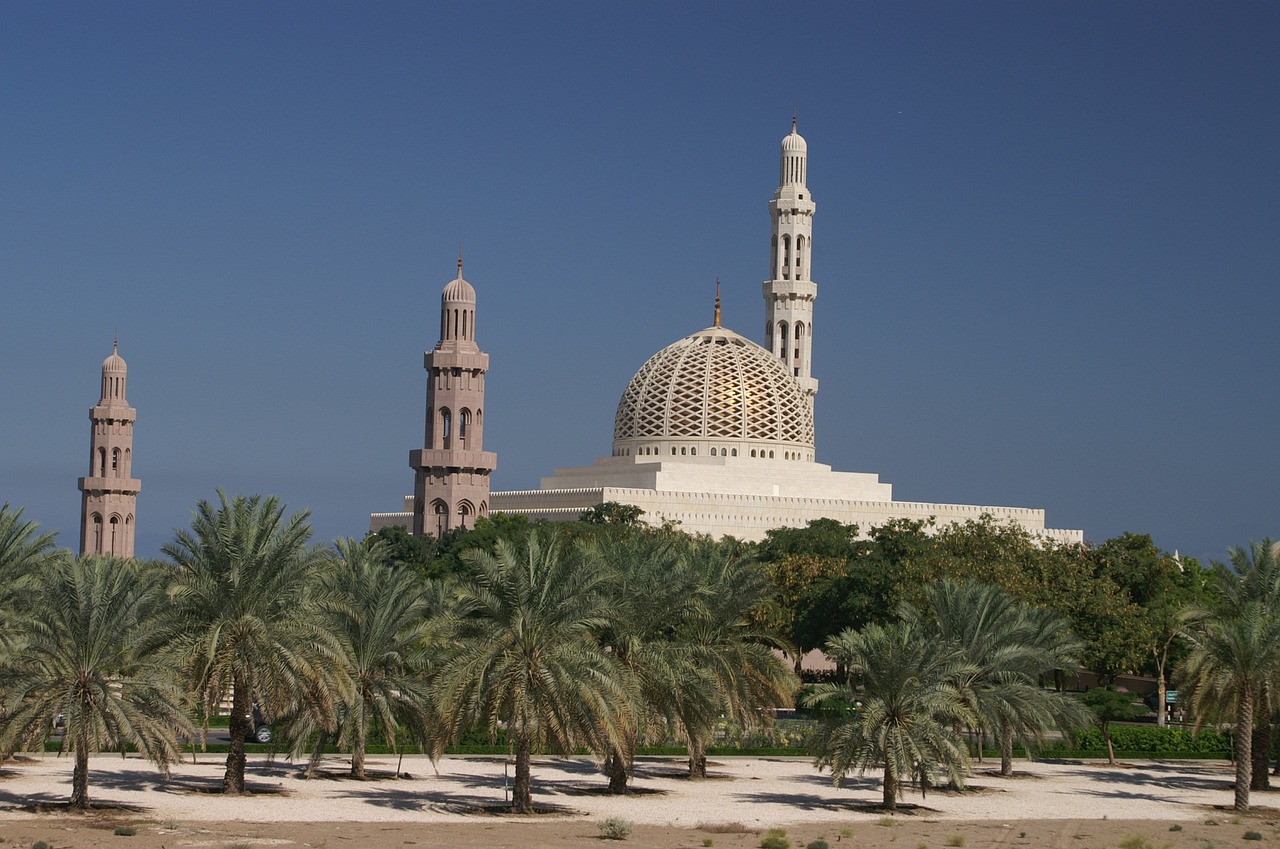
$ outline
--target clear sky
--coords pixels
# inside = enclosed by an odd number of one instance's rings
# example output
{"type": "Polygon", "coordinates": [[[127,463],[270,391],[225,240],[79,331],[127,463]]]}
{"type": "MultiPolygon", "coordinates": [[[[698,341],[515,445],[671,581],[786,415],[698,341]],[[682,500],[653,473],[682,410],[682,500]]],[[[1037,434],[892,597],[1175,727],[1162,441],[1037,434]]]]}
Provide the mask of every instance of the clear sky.
{"type": "Polygon", "coordinates": [[[494,489],[535,488],[541,475],[609,454],[614,407],[629,378],[653,351],[711,323],[714,279],[724,281],[724,324],[759,341],[778,144],[798,111],[813,195],[818,459],[840,470],[878,472],[901,500],[1044,507],[1051,527],[1083,528],[1094,542],[1131,530],[1189,555],[1224,558],[1226,546],[1280,533],[1280,49],[1280,6],[1274,3],[1085,2],[649,3],[64,2],[5,0],[0,22],[0,495],[74,547],[99,370],[117,329],[138,417],[139,555],[152,555],[214,490],[278,494],[290,507],[311,509],[318,540],[365,533],[369,511],[396,510],[413,482],[406,455],[423,440],[424,353],[437,339],[439,291],[454,274],[459,242],[479,298],[478,341],[491,356],[484,446],[499,453],[494,489]]]}

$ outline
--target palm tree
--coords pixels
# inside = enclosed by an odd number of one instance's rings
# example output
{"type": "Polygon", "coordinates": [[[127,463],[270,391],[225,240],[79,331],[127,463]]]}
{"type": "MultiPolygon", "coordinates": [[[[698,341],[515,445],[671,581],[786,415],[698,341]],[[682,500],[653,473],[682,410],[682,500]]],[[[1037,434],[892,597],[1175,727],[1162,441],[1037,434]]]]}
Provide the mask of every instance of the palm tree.
{"type": "MultiPolygon", "coordinates": [[[[630,679],[628,691],[634,694],[630,717],[617,747],[604,758],[604,771],[608,775],[610,793],[624,794],[633,769],[635,751],[641,740],[664,735],[678,723],[675,714],[676,694],[685,690],[675,682],[687,678],[690,671],[681,667],[687,656],[673,638],[674,626],[702,604],[695,584],[677,547],[678,535],[635,526],[607,522],[584,547],[584,554],[593,566],[608,575],[611,616],[599,639],[630,679]]],[[[714,712],[709,687],[703,687],[707,713],[714,712]]]]}
{"type": "MultiPolygon", "coordinates": [[[[365,753],[371,725],[380,729],[387,744],[396,748],[400,729],[416,742],[424,743],[428,736],[427,718],[431,712],[430,691],[421,672],[425,664],[424,652],[428,644],[430,615],[435,612],[428,586],[411,567],[386,567],[387,545],[373,536],[361,541],[340,538],[334,545],[339,563],[328,573],[323,605],[328,627],[342,643],[344,674],[349,678],[351,699],[342,699],[337,709],[337,744],[351,749],[351,776],[365,780],[365,753]]],[[[310,739],[315,725],[305,722],[290,730],[298,746],[310,739]]]]}
{"type": "Polygon", "coordinates": [[[460,614],[452,619],[452,639],[457,651],[445,661],[436,678],[436,692],[452,733],[467,723],[479,723],[496,735],[504,726],[515,748],[516,769],[511,808],[516,813],[533,813],[530,767],[534,748],[546,745],[565,755],[580,743],[598,752],[614,751],[623,741],[631,698],[617,661],[597,640],[610,618],[606,588],[608,575],[560,547],[557,529],[533,529],[518,542],[500,538],[492,552],[472,548],[461,556],[469,571],[459,588],[460,614]]]}
{"type": "Polygon", "coordinates": [[[683,554],[688,570],[695,574],[701,603],[674,624],[672,638],[684,656],[681,666],[685,672],[672,688],[676,712],[687,742],[691,778],[706,778],[706,752],[721,716],[745,727],[771,723],[774,708],[791,706],[800,681],[775,650],[792,649],[776,632],[759,624],[768,617],[753,615],[772,600],[775,591],[759,563],[747,555],[740,544],[730,541],[717,542],[707,538],[690,539],[683,554]]]}
{"type": "Polygon", "coordinates": [[[219,489],[217,504],[201,500],[194,508],[191,531],[181,531],[162,550],[179,565],[172,588],[167,650],[186,677],[205,720],[229,692],[232,699],[229,752],[223,782],[224,793],[244,793],[245,745],[254,700],[271,716],[311,714],[324,728],[332,728],[337,704],[348,695],[349,680],[342,676],[342,648],[337,638],[323,626],[318,586],[330,557],[307,544],[311,531],[304,511],[285,518],[283,507],[275,497],[239,496],[230,499],[219,489]]]}
{"type": "Polygon", "coordinates": [[[1000,745],[1002,775],[1012,775],[1012,748],[1018,739],[1026,746],[1041,742],[1045,734],[1054,731],[1067,732],[1092,722],[1092,714],[1070,696],[1041,687],[1038,680],[1049,672],[1073,670],[1081,644],[1071,636],[1066,621],[1052,612],[1016,600],[995,585],[947,580],[926,587],[921,610],[909,605],[902,609],[903,618],[914,623],[923,634],[959,649],[971,666],[971,674],[956,683],[967,708],[976,716],[980,730],[990,731],[1000,745]]]}
{"type": "Polygon", "coordinates": [[[1200,723],[1222,712],[1234,712],[1233,740],[1235,768],[1234,808],[1240,811],[1248,810],[1253,774],[1253,739],[1255,712],[1267,693],[1273,690],[1280,671],[1280,567],[1272,541],[1267,539],[1246,549],[1231,548],[1231,567],[1214,562],[1212,580],[1217,593],[1217,602],[1188,611],[1185,635],[1192,646],[1181,675],[1191,709],[1200,723]]]}
{"type": "Polygon", "coordinates": [[[13,647],[13,640],[24,631],[23,622],[30,610],[21,581],[38,570],[54,550],[55,533],[39,534],[37,522],[22,520],[22,509],[13,509],[6,503],[0,507],[0,663],[3,663],[4,651],[13,647]]]}
{"type": "Polygon", "coordinates": [[[956,648],[926,637],[913,623],[899,622],[888,625],[868,625],[861,631],[847,630],[828,640],[825,651],[833,661],[845,667],[855,685],[820,685],[804,700],[810,707],[834,707],[819,736],[817,767],[830,767],[837,787],[848,771],[883,767],[883,805],[894,811],[905,780],[919,779],[922,790],[936,783],[940,769],[955,787],[961,787],[968,753],[952,726],[973,720],[957,684],[974,673],[974,665],[956,648]]]}
{"type": "Polygon", "coordinates": [[[50,559],[26,586],[28,603],[36,614],[27,621],[24,636],[3,673],[3,691],[8,694],[8,714],[0,732],[0,751],[43,744],[57,715],[65,718],[63,749],[75,753],[70,807],[82,810],[89,806],[89,753],[133,743],[165,773],[180,756],[176,735],[190,730],[182,692],[163,663],[143,651],[158,608],[164,604],[164,574],[131,561],[104,557],[73,558],[68,554],[50,559]]]}

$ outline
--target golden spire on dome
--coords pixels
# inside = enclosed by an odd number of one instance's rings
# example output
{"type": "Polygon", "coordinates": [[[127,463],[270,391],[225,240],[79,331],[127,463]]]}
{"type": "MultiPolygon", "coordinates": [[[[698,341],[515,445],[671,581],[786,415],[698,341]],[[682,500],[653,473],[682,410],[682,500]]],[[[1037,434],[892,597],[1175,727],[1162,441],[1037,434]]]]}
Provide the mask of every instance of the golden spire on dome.
{"type": "Polygon", "coordinates": [[[714,327],[721,327],[721,308],[720,285],[720,281],[718,277],[716,280],[716,289],[714,315],[714,327]]]}

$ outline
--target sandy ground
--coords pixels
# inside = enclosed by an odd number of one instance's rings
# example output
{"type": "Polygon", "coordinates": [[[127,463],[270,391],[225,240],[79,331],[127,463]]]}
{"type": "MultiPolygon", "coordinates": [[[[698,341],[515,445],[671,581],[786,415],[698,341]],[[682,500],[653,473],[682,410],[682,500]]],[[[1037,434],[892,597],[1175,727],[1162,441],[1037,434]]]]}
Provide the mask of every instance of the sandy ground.
{"type": "Polygon", "coordinates": [[[1232,768],[1224,762],[1134,762],[1113,768],[1097,762],[1016,763],[1017,775],[1003,779],[977,764],[965,792],[908,792],[900,812],[890,819],[878,807],[881,789],[875,776],[852,777],[839,789],[804,758],[713,758],[708,781],[687,780],[681,760],[641,759],[629,796],[605,794],[605,779],[591,760],[538,759],[534,768],[534,798],[543,813],[533,818],[500,814],[506,795],[505,760],[491,757],[447,757],[434,767],[427,758],[405,758],[398,778],[395,758],[373,758],[368,765],[375,780],[360,782],[344,777],[345,761],[327,761],[319,778],[305,779],[296,763],[252,757],[248,774],[251,795],[227,798],[219,792],[223,758],[209,754],[175,767],[168,781],[145,760],[100,754],[91,761],[90,791],[96,810],[87,816],[68,815],[61,807],[70,794],[71,761],[51,755],[0,764],[0,840],[24,847],[42,839],[54,848],[108,846],[157,847],[360,846],[565,847],[602,840],[599,822],[612,817],[636,825],[626,843],[636,847],[708,847],[755,849],[767,828],[783,828],[796,849],[822,838],[834,849],[869,846],[904,849],[950,846],[1031,846],[1207,849],[1257,832],[1261,845],[1280,845],[1280,816],[1271,793],[1255,793],[1255,811],[1241,819],[1230,812],[1232,768]],[[132,836],[114,833],[120,827],[136,831],[132,836]]]}

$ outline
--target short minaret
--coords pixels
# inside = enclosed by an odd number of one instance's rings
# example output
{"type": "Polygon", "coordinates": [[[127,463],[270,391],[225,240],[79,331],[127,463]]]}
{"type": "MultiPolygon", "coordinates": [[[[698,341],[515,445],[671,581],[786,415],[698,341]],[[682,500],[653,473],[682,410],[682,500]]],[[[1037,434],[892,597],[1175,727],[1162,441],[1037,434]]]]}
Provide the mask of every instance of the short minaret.
{"type": "Polygon", "coordinates": [[[80,550],[81,555],[111,555],[127,558],[134,557],[136,497],[141,488],[140,480],[132,477],[132,445],[136,411],[126,400],[127,364],[119,355],[117,341],[113,346],[113,352],[102,364],[101,399],[89,412],[92,427],[89,475],[78,480],[82,498],[80,550]]]}
{"type": "Polygon", "coordinates": [[[780,159],[780,184],[769,204],[772,226],[770,277],[762,286],[766,307],[766,347],[784,361],[801,386],[812,408],[818,385],[811,373],[813,310],[818,286],[811,280],[812,227],[815,205],[807,186],[807,145],[796,129],[794,117],[792,131],[782,140],[780,159]]]}
{"type": "Polygon", "coordinates": [[[485,376],[488,368],[488,355],[480,351],[475,341],[476,299],[475,289],[462,277],[462,258],[458,259],[458,276],[445,286],[442,294],[440,339],[435,348],[424,355],[424,368],[428,371],[424,448],[410,451],[410,466],[415,469],[412,534],[439,536],[452,528],[473,527],[477,517],[489,514],[490,473],[496,468],[496,453],[482,451],[485,376]]]}

